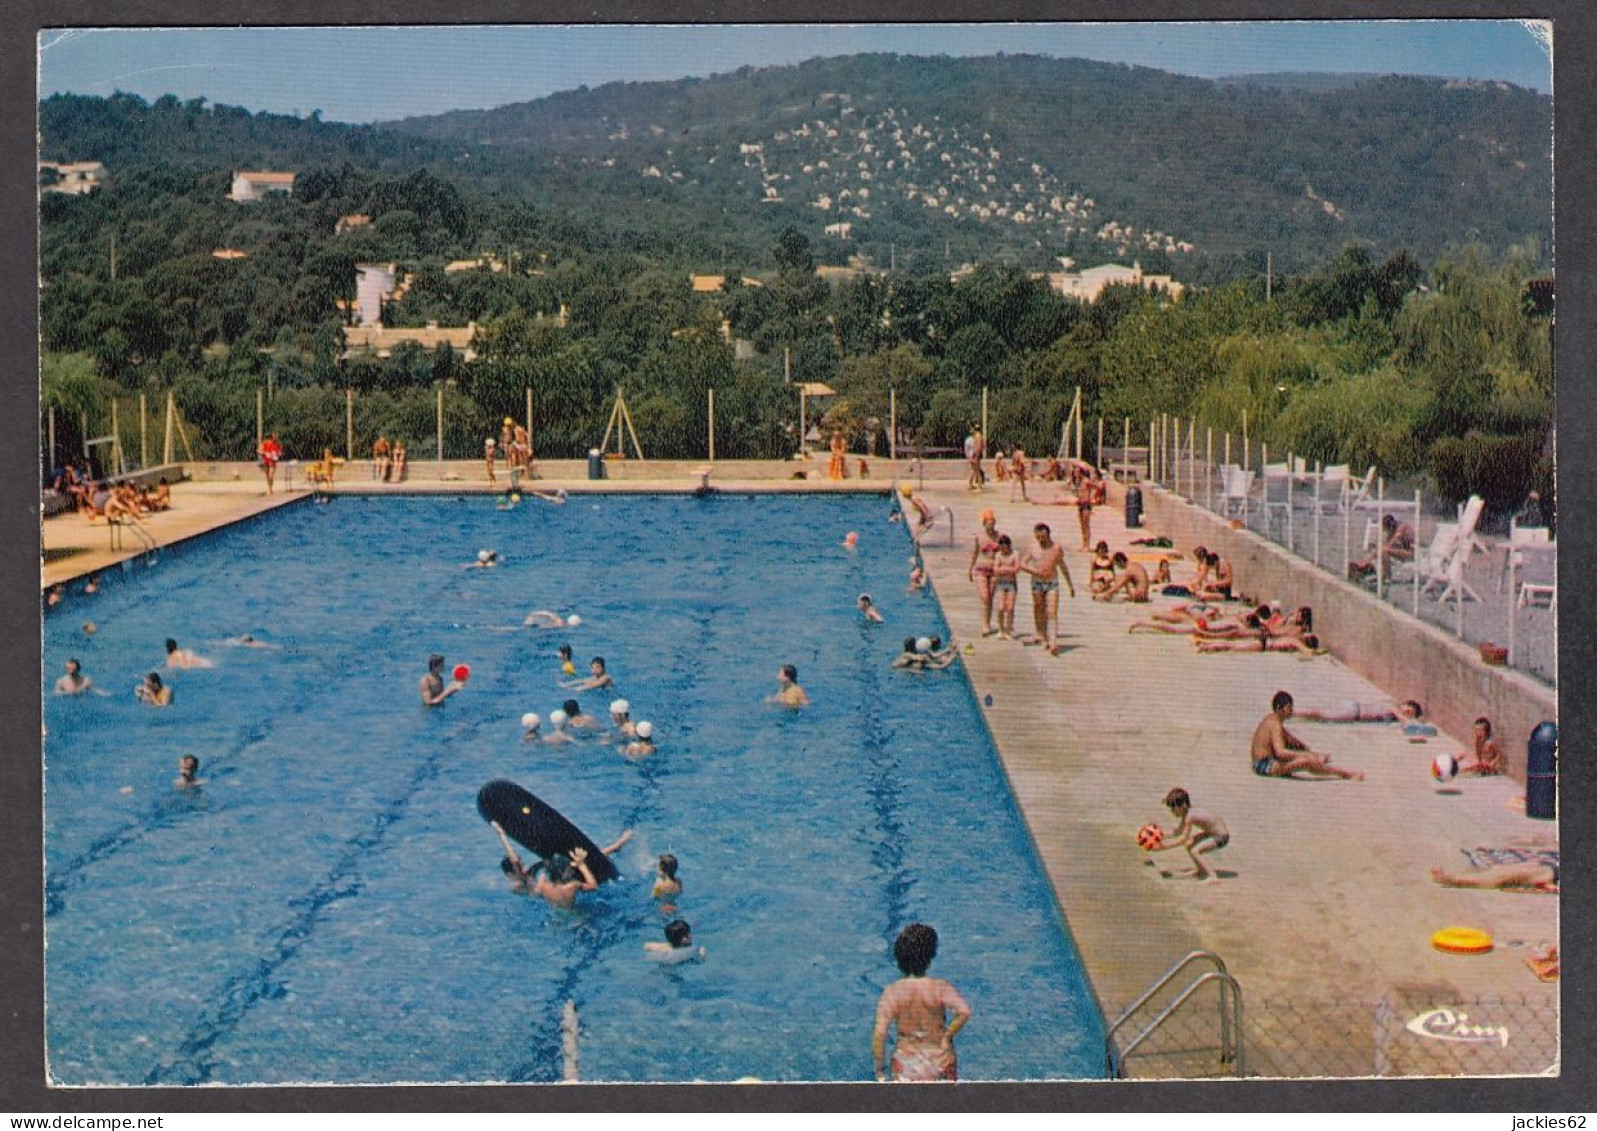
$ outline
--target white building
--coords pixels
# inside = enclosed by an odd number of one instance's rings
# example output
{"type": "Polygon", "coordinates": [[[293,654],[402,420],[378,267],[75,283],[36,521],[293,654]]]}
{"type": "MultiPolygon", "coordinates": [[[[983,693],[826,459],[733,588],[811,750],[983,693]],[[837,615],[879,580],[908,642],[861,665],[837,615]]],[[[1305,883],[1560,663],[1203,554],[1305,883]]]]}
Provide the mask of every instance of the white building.
{"type": "MultiPolygon", "coordinates": [[[[1114,264],[1103,265],[1075,273],[1067,271],[1047,274],[1049,285],[1063,296],[1087,303],[1094,303],[1108,286],[1127,285],[1169,294],[1173,298],[1179,298],[1186,288],[1168,275],[1146,275],[1137,262],[1130,267],[1114,264]]],[[[1063,266],[1072,265],[1070,260],[1061,260],[1063,266]]]]}
{"type": "Polygon", "coordinates": [[[295,179],[295,173],[264,171],[237,171],[234,175],[228,198],[238,203],[258,202],[271,192],[291,193],[295,179]]]}
{"type": "Polygon", "coordinates": [[[37,164],[41,172],[46,169],[54,170],[57,179],[54,184],[41,187],[41,191],[80,195],[88,193],[102,184],[106,170],[101,162],[54,163],[42,161],[37,164]]]}

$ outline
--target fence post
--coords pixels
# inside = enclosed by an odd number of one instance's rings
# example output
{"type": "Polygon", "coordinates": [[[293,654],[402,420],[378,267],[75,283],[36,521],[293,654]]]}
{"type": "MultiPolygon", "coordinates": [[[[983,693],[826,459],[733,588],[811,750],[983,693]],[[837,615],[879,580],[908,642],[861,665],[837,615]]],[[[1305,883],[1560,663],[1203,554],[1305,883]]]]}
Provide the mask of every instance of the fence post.
{"type": "MultiPolygon", "coordinates": [[[[1416,487],[1415,496],[1415,522],[1414,526],[1415,540],[1413,567],[1413,599],[1412,603],[1413,615],[1417,618],[1419,614],[1420,584],[1420,575],[1422,571],[1420,567],[1420,537],[1421,491],[1416,487]]],[[[1510,633],[1511,639],[1513,629],[1511,612],[1510,633]]],[[[1512,650],[1509,657],[1512,658],[1512,650]]]]}
{"type": "Polygon", "coordinates": [[[1347,505],[1344,498],[1342,509],[1344,523],[1343,552],[1341,572],[1344,577],[1349,576],[1348,570],[1351,565],[1350,539],[1351,535],[1351,507],[1347,505]]]}
{"type": "Polygon", "coordinates": [[[1212,511],[1213,464],[1212,460],[1213,450],[1213,433],[1212,426],[1206,428],[1206,460],[1205,464],[1206,478],[1206,507],[1212,511]]]}
{"type": "Polygon", "coordinates": [[[890,461],[896,462],[896,440],[897,436],[896,415],[896,387],[890,387],[890,410],[889,435],[890,461]]]}
{"type": "Polygon", "coordinates": [[[527,456],[529,463],[529,478],[530,476],[530,463],[532,459],[533,446],[533,391],[529,385],[525,390],[525,406],[526,428],[528,439],[528,449],[527,456]]]}
{"type": "Polygon", "coordinates": [[[1123,418],[1124,423],[1122,457],[1123,474],[1129,477],[1130,465],[1130,457],[1129,453],[1131,433],[1129,416],[1123,418]]]}
{"type": "Polygon", "coordinates": [[[1376,592],[1379,599],[1385,597],[1386,564],[1385,544],[1381,540],[1384,534],[1384,477],[1379,477],[1377,484],[1377,515],[1376,520],[1377,530],[1376,577],[1377,583],[1376,592]]]}
{"type": "Polygon", "coordinates": [[[1188,426],[1187,459],[1188,474],[1187,478],[1188,486],[1187,497],[1191,500],[1195,500],[1195,418],[1189,418],[1188,426]]]}
{"type": "Polygon", "coordinates": [[[1104,466],[1102,456],[1102,452],[1104,428],[1104,417],[1100,414],[1098,422],[1094,464],[1101,476],[1104,466]]]}
{"type": "Polygon", "coordinates": [[[1321,557],[1320,553],[1321,539],[1321,483],[1320,468],[1317,462],[1314,483],[1313,506],[1314,520],[1313,524],[1312,547],[1314,561],[1317,568],[1321,568],[1321,557]]]}
{"type": "MultiPolygon", "coordinates": [[[[1517,585],[1517,571],[1516,552],[1514,546],[1514,535],[1518,521],[1511,519],[1509,541],[1507,552],[1507,579],[1508,583],[1507,604],[1507,636],[1508,663],[1512,666],[1517,666],[1516,648],[1517,610],[1518,604],[1516,591],[1517,585]]],[[[1418,591],[1416,587],[1416,609],[1418,591]]]]}
{"type": "Polygon", "coordinates": [[[173,394],[169,392],[166,399],[164,421],[163,464],[171,464],[173,460],[173,420],[175,413],[175,407],[173,394]]]}
{"type": "Polygon", "coordinates": [[[120,436],[118,403],[114,396],[111,400],[111,430],[112,434],[111,459],[115,474],[121,475],[124,471],[120,436]]]}
{"type": "MultiPolygon", "coordinates": [[[[258,387],[256,398],[256,450],[259,451],[264,439],[264,390],[258,387]]],[[[141,422],[142,420],[142,403],[143,399],[141,394],[141,422]]]]}
{"type": "Polygon", "coordinates": [[[1294,455],[1289,449],[1287,464],[1288,471],[1287,478],[1286,502],[1287,544],[1289,551],[1295,553],[1295,520],[1293,502],[1293,492],[1295,473],[1294,455]]]}
{"type": "Polygon", "coordinates": [[[47,439],[49,451],[48,462],[48,470],[53,471],[57,465],[56,444],[55,407],[50,405],[47,411],[47,439]]]}
{"type": "MultiPolygon", "coordinates": [[[[147,395],[140,392],[139,399],[140,423],[140,444],[141,468],[149,466],[148,441],[147,395]]],[[[52,426],[51,437],[52,451],[54,442],[53,423],[53,411],[51,421],[52,426]]]]}
{"type": "Polygon", "coordinates": [[[708,443],[709,461],[713,463],[715,459],[715,422],[714,399],[714,391],[711,387],[707,390],[708,400],[708,443]]]}
{"type": "Polygon", "coordinates": [[[437,460],[441,463],[444,457],[444,429],[443,406],[444,390],[442,381],[437,384],[436,393],[436,430],[437,460]]]}
{"type": "Polygon", "coordinates": [[[89,436],[88,421],[86,412],[80,412],[80,441],[83,457],[87,459],[89,452],[88,440],[89,436]]]}
{"type": "Polygon", "coordinates": [[[1151,418],[1149,424],[1148,466],[1150,482],[1157,482],[1157,469],[1156,460],[1157,452],[1156,429],[1156,419],[1151,418]]]}
{"type": "Polygon", "coordinates": [[[352,463],[354,459],[353,450],[353,438],[354,434],[353,419],[354,391],[351,387],[346,389],[346,460],[352,463]]]}
{"type": "Polygon", "coordinates": [[[989,425],[988,400],[988,386],[984,384],[982,388],[981,409],[982,436],[986,437],[990,435],[989,425]]]}

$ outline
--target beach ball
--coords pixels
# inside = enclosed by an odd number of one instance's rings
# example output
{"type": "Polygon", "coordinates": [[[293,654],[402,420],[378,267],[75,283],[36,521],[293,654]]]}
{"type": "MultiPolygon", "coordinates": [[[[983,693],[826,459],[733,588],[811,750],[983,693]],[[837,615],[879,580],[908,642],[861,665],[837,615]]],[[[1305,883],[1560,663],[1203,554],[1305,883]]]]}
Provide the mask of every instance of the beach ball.
{"type": "Polygon", "coordinates": [[[453,670],[453,677],[456,681],[463,682],[469,679],[470,673],[470,667],[464,664],[459,664],[453,670]]]}
{"type": "Polygon", "coordinates": [[[1140,828],[1136,835],[1138,845],[1146,851],[1152,851],[1163,846],[1163,833],[1161,827],[1155,824],[1147,824],[1140,828]]]}
{"type": "Polygon", "coordinates": [[[1450,781],[1455,777],[1458,771],[1458,763],[1452,755],[1441,754],[1434,759],[1431,765],[1431,773],[1434,779],[1440,782],[1450,781]]]}

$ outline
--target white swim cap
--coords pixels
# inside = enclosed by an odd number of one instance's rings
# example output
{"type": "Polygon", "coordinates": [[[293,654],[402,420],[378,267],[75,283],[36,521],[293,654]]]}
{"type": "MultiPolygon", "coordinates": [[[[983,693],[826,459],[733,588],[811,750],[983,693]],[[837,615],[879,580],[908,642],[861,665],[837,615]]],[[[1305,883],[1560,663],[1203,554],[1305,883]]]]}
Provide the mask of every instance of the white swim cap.
{"type": "Polygon", "coordinates": [[[562,709],[555,709],[549,716],[551,724],[556,727],[562,726],[568,719],[568,715],[562,709]]]}
{"type": "Polygon", "coordinates": [[[625,699],[617,699],[611,703],[609,710],[613,714],[627,714],[630,710],[630,705],[625,699]]]}
{"type": "Polygon", "coordinates": [[[570,627],[577,627],[581,625],[581,618],[577,615],[574,614],[566,620],[570,627]]]}
{"type": "Polygon", "coordinates": [[[489,550],[486,549],[478,550],[477,557],[478,562],[487,562],[492,556],[489,550]]]}
{"type": "Polygon", "coordinates": [[[537,728],[541,722],[539,714],[528,712],[521,717],[521,724],[524,728],[529,730],[537,728]]]}
{"type": "Polygon", "coordinates": [[[638,737],[645,739],[651,738],[654,730],[652,723],[645,721],[638,724],[636,730],[638,737]]]}
{"type": "Polygon", "coordinates": [[[916,649],[923,652],[931,650],[931,639],[928,637],[921,637],[916,640],[916,649]]]}

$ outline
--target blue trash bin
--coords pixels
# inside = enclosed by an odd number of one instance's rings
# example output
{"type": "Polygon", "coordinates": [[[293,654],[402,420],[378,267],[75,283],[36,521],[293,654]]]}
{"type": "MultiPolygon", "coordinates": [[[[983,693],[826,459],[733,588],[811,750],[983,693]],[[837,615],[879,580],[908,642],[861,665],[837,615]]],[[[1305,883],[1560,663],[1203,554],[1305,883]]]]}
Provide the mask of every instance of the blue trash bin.
{"type": "Polygon", "coordinates": [[[1125,505],[1125,527],[1130,528],[1140,528],[1143,506],[1143,496],[1139,486],[1131,486],[1126,490],[1125,505]]]}
{"type": "Polygon", "coordinates": [[[590,449],[588,456],[588,479],[593,480],[603,480],[606,476],[606,471],[602,453],[597,449],[590,449]]]}
{"type": "Polygon", "coordinates": [[[1527,744],[1525,813],[1527,817],[1548,820],[1554,819],[1556,814],[1557,725],[1550,721],[1544,721],[1535,728],[1527,744]]]}

